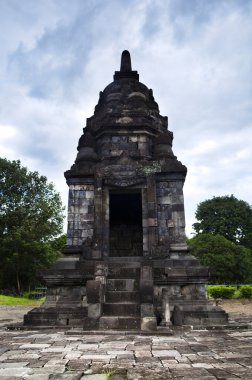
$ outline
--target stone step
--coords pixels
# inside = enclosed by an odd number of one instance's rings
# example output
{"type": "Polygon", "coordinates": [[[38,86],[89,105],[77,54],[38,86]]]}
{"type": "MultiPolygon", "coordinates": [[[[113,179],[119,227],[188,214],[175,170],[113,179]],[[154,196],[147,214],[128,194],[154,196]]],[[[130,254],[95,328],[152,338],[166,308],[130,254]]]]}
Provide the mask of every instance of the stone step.
{"type": "Polygon", "coordinates": [[[128,267],[140,267],[141,263],[144,259],[144,257],[142,256],[134,256],[130,257],[126,256],[125,257],[121,256],[115,256],[113,257],[109,256],[106,260],[109,266],[109,267],[113,264],[119,264],[128,267]]]}
{"type": "Polygon", "coordinates": [[[79,326],[83,324],[83,319],[88,315],[87,307],[82,307],[80,308],[72,309],[62,308],[56,309],[58,310],[52,309],[44,309],[40,310],[39,308],[34,309],[26,314],[24,317],[24,325],[29,326],[31,325],[36,326],[79,326]]]}
{"type": "Polygon", "coordinates": [[[127,302],[121,303],[107,303],[107,302],[103,304],[103,314],[107,316],[138,316],[140,313],[140,304],[138,303],[127,302]]]}
{"type": "Polygon", "coordinates": [[[108,274],[107,278],[114,279],[128,279],[132,278],[134,279],[139,278],[140,272],[140,268],[131,268],[123,266],[124,267],[122,267],[118,265],[112,265],[114,266],[109,266],[108,274]]]}
{"type": "Polygon", "coordinates": [[[206,310],[192,310],[191,312],[189,311],[183,311],[183,323],[186,325],[197,325],[195,324],[202,325],[217,325],[226,324],[228,321],[228,314],[223,310],[208,311],[206,310]]]}
{"type": "Polygon", "coordinates": [[[140,317],[136,317],[122,316],[124,317],[118,316],[103,316],[100,318],[99,325],[100,329],[109,330],[113,329],[124,330],[140,330],[141,322],[141,321],[140,317]]]}
{"type": "Polygon", "coordinates": [[[107,291],[105,294],[105,299],[107,303],[134,302],[139,302],[139,292],[135,291],[130,292],[128,291],[107,291]]]}
{"type": "MultiPolygon", "coordinates": [[[[129,249],[123,249],[119,247],[114,247],[114,249],[111,248],[110,251],[110,256],[115,257],[121,256],[122,257],[130,257],[134,258],[136,253],[135,254],[135,250],[132,249],[132,247],[127,248],[129,249]]],[[[139,254],[143,253],[142,252],[142,248],[139,248],[138,253],[139,254]]]]}
{"type": "Polygon", "coordinates": [[[135,291],[139,289],[139,281],[135,279],[107,279],[106,288],[107,291],[128,291],[130,292],[135,291]]]}

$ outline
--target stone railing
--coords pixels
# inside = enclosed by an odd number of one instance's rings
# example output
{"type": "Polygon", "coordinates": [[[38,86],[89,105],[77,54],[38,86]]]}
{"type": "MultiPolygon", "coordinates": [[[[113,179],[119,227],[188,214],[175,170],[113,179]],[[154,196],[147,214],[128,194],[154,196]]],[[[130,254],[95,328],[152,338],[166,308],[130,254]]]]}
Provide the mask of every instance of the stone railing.
{"type": "Polygon", "coordinates": [[[151,331],[156,330],[157,326],[157,322],[156,318],[154,314],[153,299],[153,267],[146,265],[141,266],[140,279],[140,285],[139,289],[140,295],[141,319],[141,330],[146,331],[151,331]]]}
{"type": "Polygon", "coordinates": [[[95,326],[98,323],[99,319],[102,315],[103,311],[103,307],[105,295],[106,279],[108,271],[107,263],[102,262],[97,262],[95,266],[94,276],[94,280],[87,281],[86,285],[86,289],[88,308],[88,315],[89,319],[93,320],[95,326]]]}

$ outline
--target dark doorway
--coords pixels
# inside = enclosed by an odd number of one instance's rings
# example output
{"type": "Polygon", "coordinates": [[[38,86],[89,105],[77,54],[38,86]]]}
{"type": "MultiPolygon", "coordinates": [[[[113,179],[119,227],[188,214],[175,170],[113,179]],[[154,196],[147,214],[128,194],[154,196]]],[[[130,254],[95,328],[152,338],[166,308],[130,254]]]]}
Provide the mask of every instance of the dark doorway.
{"type": "Polygon", "coordinates": [[[142,256],[143,252],[143,243],[142,220],[142,200],[140,192],[134,193],[110,192],[110,256],[142,256]]]}

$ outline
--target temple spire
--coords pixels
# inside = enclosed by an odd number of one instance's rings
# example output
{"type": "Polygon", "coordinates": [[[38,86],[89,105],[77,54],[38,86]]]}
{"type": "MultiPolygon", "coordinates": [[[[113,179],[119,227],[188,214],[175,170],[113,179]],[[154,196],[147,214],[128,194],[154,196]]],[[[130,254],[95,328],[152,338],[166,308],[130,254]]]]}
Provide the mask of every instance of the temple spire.
{"type": "Polygon", "coordinates": [[[125,50],[122,52],[121,59],[121,65],[120,70],[121,72],[125,72],[132,71],[131,63],[131,59],[129,51],[125,50]]]}
{"type": "Polygon", "coordinates": [[[114,78],[114,80],[125,79],[125,78],[139,80],[139,76],[137,71],[133,71],[132,69],[131,62],[131,57],[129,51],[125,50],[122,53],[121,58],[121,62],[120,71],[115,71],[114,78]]]}

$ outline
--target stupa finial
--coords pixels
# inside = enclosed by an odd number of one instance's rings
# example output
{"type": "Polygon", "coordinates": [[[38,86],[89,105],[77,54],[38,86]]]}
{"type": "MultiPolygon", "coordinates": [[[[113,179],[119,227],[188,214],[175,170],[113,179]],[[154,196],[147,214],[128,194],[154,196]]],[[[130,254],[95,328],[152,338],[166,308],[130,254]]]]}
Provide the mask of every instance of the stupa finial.
{"type": "Polygon", "coordinates": [[[139,76],[137,72],[138,71],[133,71],[131,65],[131,57],[129,51],[125,50],[122,53],[121,58],[121,62],[120,71],[115,71],[114,78],[114,80],[119,80],[123,78],[133,79],[138,81],[139,80],[139,76]]]}
{"type": "Polygon", "coordinates": [[[121,64],[120,71],[123,72],[127,72],[132,71],[131,63],[131,59],[129,51],[125,50],[122,52],[121,59],[121,64]]]}

